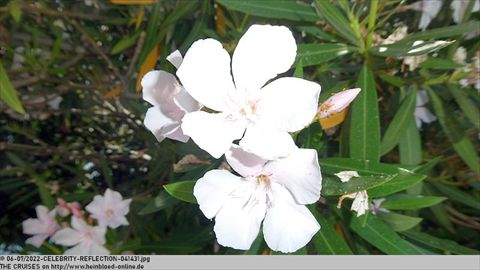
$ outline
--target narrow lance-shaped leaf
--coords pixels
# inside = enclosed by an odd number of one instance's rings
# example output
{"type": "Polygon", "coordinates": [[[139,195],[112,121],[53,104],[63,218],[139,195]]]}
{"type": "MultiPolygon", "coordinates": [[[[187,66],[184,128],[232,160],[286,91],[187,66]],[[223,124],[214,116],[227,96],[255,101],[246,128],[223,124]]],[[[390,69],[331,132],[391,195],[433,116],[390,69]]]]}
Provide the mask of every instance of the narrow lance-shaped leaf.
{"type": "Polygon", "coordinates": [[[416,101],[416,91],[411,91],[403,101],[400,107],[387,129],[383,138],[381,145],[381,156],[387,153],[395,147],[403,136],[406,131],[408,126],[412,119],[413,114],[415,109],[416,101]]]}
{"type": "Polygon", "coordinates": [[[470,121],[474,124],[477,129],[480,129],[480,111],[478,108],[472,101],[468,96],[464,89],[459,87],[456,85],[448,85],[448,88],[450,92],[459,106],[460,108],[465,114],[470,121]]]}
{"type": "Polygon", "coordinates": [[[399,214],[393,212],[389,212],[387,213],[381,213],[377,216],[387,224],[395,231],[399,232],[401,231],[405,231],[411,229],[419,224],[423,219],[421,218],[415,217],[399,214]]]}
{"type": "Polygon", "coordinates": [[[20,113],[25,113],[25,111],[17,95],[15,90],[12,85],[3,67],[2,63],[0,63],[0,100],[4,101],[7,105],[16,111],[20,113]]]}
{"type": "Polygon", "coordinates": [[[450,252],[455,254],[464,255],[476,255],[480,254],[480,250],[476,250],[466,247],[460,245],[451,240],[438,238],[425,233],[413,230],[405,231],[400,233],[415,241],[431,247],[450,252]]]}
{"type": "Polygon", "coordinates": [[[454,37],[465,34],[471,32],[478,31],[480,28],[480,21],[471,21],[456,25],[438,28],[433,29],[421,32],[410,34],[403,38],[402,41],[410,41],[434,39],[446,38],[450,37],[454,37]]]}
{"type": "Polygon", "coordinates": [[[429,196],[418,196],[406,196],[387,198],[381,205],[382,209],[383,208],[394,210],[405,210],[418,209],[432,206],[437,204],[447,199],[445,197],[429,196]]]}
{"type": "Polygon", "coordinates": [[[436,115],[445,133],[456,151],[468,166],[473,170],[478,173],[480,173],[480,160],[478,155],[472,142],[468,138],[458,125],[455,120],[452,116],[453,114],[449,108],[441,100],[438,96],[433,90],[429,89],[428,92],[436,115]]]}
{"type": "Polygon", "coordinates": [[[281,19],[285,19],[295,21],[305,21],[312,22],[317,21],[319,17],[311,6],[299,4],[295,1],[275,0],[251,0],[247,1],[227,0],[217,0],[217,2],[229,9],[242,12],[244,13],[261,17],[281,19]]]}
{"type": "Polygon", "coordinates": [[[318,254],[323,255],[351,255],[353,254],[350,248],[344,240],[338,235],[330,221],[326,218],[321,216],[312,204],[309,208],[312,213],[315,217],[319,223],[321,227],[320,231],[313,237],[312,241],[318,254]]]}
{"type": "Polygon", "coordinates": [[[414,115],[412,114],[407,121],[409,122],[404,133],[400,138],[399,143],[399,149],[400,161],[402,164],[415,165],[422,163],[422,152],[421,139],[419,131],[417,128],[414,115]]]}
{"type": "Polygon", "coordinates": [[[347,54],[355,50],[355,48],[344,44],[299,44],[297,51],[297,56],[296,63],[293,65],[298,65],[301,60],[303,67],[322,64],[346,54],[347,54]]]}
{"type": "Polygon", "coordinates": [[[321,0],[316,0],[315,5],[320,14],[324,17],[343,38],[349,41],[354,45],[358,45],[359,42],[356,37],[354,31],[351,26],[346,17],[333,5],[329,1],[321,0]]]}
{"type": "Polygon", "coordinates": [[[167,184],[163,186],[166,191],[172,196],[180,200],[192,203],[197,203],[196,199],[193,194],[193,189],[195,185],[196,181],[180,181],[182,182],[177,182],[169,184],[167,184]]]}
{"type": "Polygon", "coordinates": [[[383,252],[390,255],[412,255],[419,254],[419,251],[410,245],[396,233],[391,228],[376,217],[371,215],[367,220],[363,227],[360,218],[354,217],[352,218],[351,227],[355,232],[365,240],[376,247],[383,252]]]}
{"type": "Polygon", "coordinates": [[[358,85],[362,90],[353,103],[350,114],[351,114],[350,141],[350,156],[353,158],[367,160],[378,163],[380,155],[380,125],[378,108],[377,95],[373,73],[365,62],[360,73],[358,85]]]}

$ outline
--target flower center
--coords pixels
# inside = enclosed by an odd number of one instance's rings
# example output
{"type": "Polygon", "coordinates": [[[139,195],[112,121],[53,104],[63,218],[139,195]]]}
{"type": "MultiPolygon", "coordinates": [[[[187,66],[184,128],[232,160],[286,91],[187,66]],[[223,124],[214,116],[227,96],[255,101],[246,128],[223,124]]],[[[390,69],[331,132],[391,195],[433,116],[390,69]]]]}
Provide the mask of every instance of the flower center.
{"type": "Polygon", "coordinates": [[[105,211],[105,213],[106,217],[111,218],[113,216],[114,212],[113,210],[109,209],[105,211]]]}
{"type": "Polygon", "coordinates": [[[256,119],[257,103],[254,101],[249,100],[242,106],[238,112],[240,115],[248,120],[253,121],[256,119]]]}
{"type": "Polygon", "coordinates": [[[255,179],[256,181],[257,187],[263,187],[265,191],[267,191],[271,189],[271,182],[268,176],[269,175],[262,174],[258,174],[255,179]]]}

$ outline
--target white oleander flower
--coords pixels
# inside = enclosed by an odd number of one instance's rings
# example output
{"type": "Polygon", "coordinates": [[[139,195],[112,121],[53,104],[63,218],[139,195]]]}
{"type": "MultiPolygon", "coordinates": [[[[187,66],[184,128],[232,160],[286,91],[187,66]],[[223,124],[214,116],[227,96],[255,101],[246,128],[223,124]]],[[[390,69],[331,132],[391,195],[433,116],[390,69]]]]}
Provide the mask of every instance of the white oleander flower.
{"type": "Polygon", "coordinates": [[[383,45],[388,45],[393,44],[401,40],[407,35],[408,31],[408,27],[406,26],[400,26],[391,34],[384,40],[380,43],[383,45]]]}
{"type": "Polygon", "coordinates": [[[96,195],[91,203],[86,206],[86,210],[91,213],[91,217],[97,220],[100,226],[107,226],[113,229],[117,228],[123,225],[129,225],[129,221],[125,218],[129,211],[130,204],[132,199],[123,200],[122,195],[118,192],[107,189],[104,196],[96,195]]]}
{"type": "Polygon", "coordinates": [[[263,234],[266,242],[272,250],[284,252],[293,252],[305,246],[320,228],[319,224],[305,205],[314,203],[319,199],[322,181],[316,150],[309,149],[299,149],[287,157],[272,161],[268,161],[258,156],[243,150],[237,146],[233,146],[225,155],[228,163],[240,176],[235,175],[225,170],[211,170],[198,180],[194,188],[194,194],[204,215],[210,219],[215,218],[214,230],[219,244],[228,247],[239,249],[248,250],[258,234],[263,220],[263,234]]]}
{"type": "Polygon", "coordinates": [[[321,87],[316,83],[293,77],[283,77],[267,83],[278,75],[287,71],[295,61],[296,53],[296,43],[291,31],[284,26],[252,25],[239,41],[231,61],[228,53],[217,40],[207,39],[196,41],[187,52],[177,75],[188,93],[199,102],[215,112],[198,111],[184,115],[182,127],[183,131],[193,139],[197,145],[217,159],[230,148],[232,141],[241,139],[240,144],[245,150],[267,159],[272,159],[286,156],[298,149],[289,133],[298,131],[309,125],[315,116],[321,87]]]}
{"type": "Polygon", "coordinates": [[[326,118],[334,114],[338,113],[342,111],[349,106],[360,92],[362,90],[359,88],[353,88],[355,89],[350,89],[339,92],[335,94],[322,103],[319,108],[318,113],[319,118],[326,118]]]}
{"type": "Polygon", "coordinates": [[[65,255],[89,255],[93,254],[98,255],[106,255],[110,253],[103,245],[106,243],[105,239],[106,227],[100,226],[91,226],[85,223],[85,221],[77,217],[73,216],[71,220],[71,224],[72,228],[68,227],[60,230],[53,235],[51,239],[54,243],[65,246],[74,246],[64,252],[65,255]]]}
{"type": "MultiPolygon", "coordinates": [[[[166,138],[177,140],[183,142],[187,142],[189,137],[184,134],[181,125],[182,118],[187,113],[199,110],[201,105],[191,97],[180,84],[175,77],[175,76],[167,72],[159,70],[155,70],[147,73],[142,79],[141,83],[142,87],[143,99],[153,105],[147,112],[144,121],[145,126],[153,133],[159,142],[166,138]]],[[[178,50],[167,56],[167,60],[177,68],[182,64],[182,56],[178,50]]]]}
{"type": "Polygon", "coordinates": [[[34,246],[39,248],[46,239],[51,236],[60,228],[58,224],[55,219],[56,213],[56,208],[48,212],[48,208],[42,205],[35,207],[37,218],[30,218],[22,222],[23,233],[32,236],[26,240],[26,243],[34,246]]]}
{"type": "MultiPolygon", "coordinates": [[[[452,17],[453,17],[453,21],[458,24],[461,23],[465,14],[466,9],[469,3],[469,1],[473,1],[471,0],[453,0],[451,3],[450,8],[451,8],[453,12],[452,17]]],[[[480,10],[480,0],[473,0],[475,1],[472,8],[472,12],[475,12],[480,10]]]]}
{"type": "Polygon", "coordinates": [[[435,18],[440,10],[442,5],[442,1],[440,0],[422,0],[417,2],[416,2],[414,6],[414,9],[422,12],[422,13],[418,27],[423,31],[427,28],[433,18],[435,18]]]}
{"type": "Polygon", "coordinates": [[[425,106],[429,101],[429,99],[426,90],[422,90],[417,92],[416,101],[416,106],[414,114],[417,128],[420,129],[422,125],[422,123],[430,123],[436,120],[436,116],[431,113],[425,106]]]}

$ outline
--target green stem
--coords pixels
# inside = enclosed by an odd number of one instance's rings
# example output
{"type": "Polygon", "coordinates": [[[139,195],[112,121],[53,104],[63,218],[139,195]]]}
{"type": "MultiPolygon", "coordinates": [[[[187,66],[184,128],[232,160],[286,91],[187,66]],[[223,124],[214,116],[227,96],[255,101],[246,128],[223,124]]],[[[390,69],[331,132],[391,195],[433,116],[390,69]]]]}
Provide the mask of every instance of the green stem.
{"type": "Polygon", "coordinates": [[[368,31],[366,43],[366,47],[367,49],[371,47],[373,38],[373,34],[375,26],[375,22],[378,6],[378,0],[372,0],[370,4],[369,16],[368,27],[368,31]]]}
{"type": "Polygon", "coordinates": [[[46,241],[44,241],[43,244],[43,246],[51,251],[54,255],[58,255],[62,254],[62,251],[58,248],[51,244],[46,241]]]}

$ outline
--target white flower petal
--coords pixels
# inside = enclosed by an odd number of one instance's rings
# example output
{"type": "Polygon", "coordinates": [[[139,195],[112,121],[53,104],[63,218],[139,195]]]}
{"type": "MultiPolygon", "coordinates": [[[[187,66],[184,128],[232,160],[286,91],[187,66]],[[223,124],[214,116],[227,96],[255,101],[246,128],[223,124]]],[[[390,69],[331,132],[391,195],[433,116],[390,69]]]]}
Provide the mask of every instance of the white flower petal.
{"type": "Polygon", "coordinates": [[[279,74],[287,71],[294,62],[297,48],[294,37],[289,29],[283,26],[259,25],[252,25],[240,39],[233,55],[232,66],[232,71],[235,80],[236,88],[241,91],[255,91],[261,88],[268,80],[273,78],[279,74]]]}
{"type": "Polygon", "coordinates": [[[337,93],[325,101],[320,107],[320,118],[325,118],[329,116],[340,112],[350,105],[350,104],[360,92],[362,90],[359,88],[354,88],[337,93]]]}
{"type": "Polygon", "coordinates": [[[166,57],[167,62],[168,61],[178,69],[182,63],[183,61],[183,57],[179,51],[180,50],[176,50],[170,54],[166,57]]]}
{"type": "Polygon", "coordinates": [[[258,234],[261,223],[265,215],[266,208],[265,201],[260,201],[254,204],[249,204],[248,201],[254,190],[255,186],[252,183],[242,182],[246,189],[243,193],[231,197],[225,202],[215,218],[215,223],[214,230],[217,238],[217,242],[221,245],[227,247],[244,250],[248,250],[258,234]]]}
{"type": "Polygon", "coordinates": [[[300,204],[310,204],[316,202],[320,197],[320,193],[322,185],[322,178],[316,150],[310,149],[299,149],[285,158],[269,162],[265,166],[264,170],[267,174],[271,174],[270,179],[275,182],[280,184],[286,188],[293,196],[296,202],[300,204]]]}
{"type": "Polygon", "coordinates": [[[154,135],[159,142],[160,142],[170,133],[175,131],[181,124],[180,122],[170,117],[160,110],[159,106],[155,106],[148,109],[144,120],[144,124],[154,135]]]}
{"type": "Polygon", "coordinates": [[[260,157],[252,153],[248,152],[244,150],[240,147],[236,145],[232,145],[229,151],[224,154],[228,163],[236,172],[245,177],[254,176],[261,171],[267,160],[260,157]]]}
{"type": "Polygon", "coordinates": [[[191,112],[199,110],[201,106],[186,90],[182,87],[181,91],[174,97],[174,101],[177,106],[182,110],[185,112],[191,112]]]}
{"type": "Polygon", "coordinates": [[[197,111],[188,114],[184,116],[182,126],[183,132],[192,138],[199,147],[206,151],[215,158],[221,157],[231,147],[232,141],[241,138],[245,129],[246,124],[243,120],[230,119],[227,114],[221,113],[209,113],[201,111],[197,111]]]}
{"type": "Polygon", "coordinates": [[[155,106],[166,103],[171,102],[172,98],[179,92],[183,89],[175,77],[175,76],[167,72],[155,70],[147,73],[142,79],[141,84],[143,89],[142,91],[143,99],[151,104],[155,106]]]}
{"type": "Polygon", "coordinates": [[[272,130],[271,128],[266,128],[255,125],[253,126],[249,126],[246,131],[244,136],[240,142],[240,146],[245,150],[249,152],[253,153],[265,159],[269,160],[273,160],[280,157],[284,157],[288,155],[298,149],[289,133],[281,131],[272,130]]]}
{"type": "Polygon", "coordinates": [[[184,134],[182,129],[181,126],[178,126],[178,127],[174,129],[170,132],[165,135],[165,137],[182,142],[184,143],[188,141],[190,137],[184,134]]]}
{"type": "Polygon", "coordinates": [[[45,233],[44,228],[45,230],[43,223],[38,219],[30,218],[22,222],[23,232],[25,234],[33,235],[36,234],[40,234],[45,233]]]}
{"type": "Polygon", "coordinates": [[[206,217],[210,219],[214,217],[218,212],[227,199],[229,195],[242,181],[240,178],[225,170],[210,170],[201,178],[195,184],[193,193],[196,198],[199,205],[200,209],[206,217]]]}
{"type": "Polygon", "coordinates": [[[321,227],[309,210],[303,205],[296,204],[292,197],[285,188],[284,188],[273,182],[272,187],[274,193],[275,199],[273,207],[269,208],[267,211],[263,225],[263,232],[265,240],[268,245],[272,250],[284,252],[294,252],[305,246],[318,231],[321,227]]]}
{"type": "MultiPolygon", "coordinates": [[[[54,243],[61,245],[67,246],[71,246],[76,245],[82,241],[82,238],[79,232],[71,228],[64,228],[55,233],[51,238],[54,243]]],[[[72,220],[73,222],[73,217],[72,220]]]]}
{"type": "Polygon", "coordinates": [[[357,192],[353,202],[352,203],[351,210],[357,212],[357,217],[364,215],[369,208],[368,196],[367,191],[363,190],[364,191],[357,192]]]}
{"type": "Polygon", "coordinates": [[[429,98],[427,93],[426,90],[421,90],[416,93],[416,105],[417,107],[422,106],[429,102],[429,98]]]}
{"type": "Polygon", "coordinates": [[[48,237],[48,235],[44,234],[38,234],[34,236],[29,238],[24,242],[27,244],[31,244],[31,245],[36,247],[39,248],[48,237]]]}
{"type": "Polygon", "coordinates": [[[318,100],[321,88],[317,83],[311,82],[303,79],[290,77],[285,77],[276,80],[265,86],[261,91],[260,98],[257,104],[258,123],[266,126],[270,126],[280,131],[295,132],[300,130],[309,125],[312,121],[317,111],[318,105],[318,100]]]}
{"type": "Polygon", "coordinates": [[[190,95],[199,102],[209,108],[218,111],[227,111],[229,108],[226,102],[228,102],[230,93],[236,92],[230,72],[230,56],[223,48],[221,43],[213,39],[203,39],[195,42],[187,52],[181,66],[177,71],[177,75],[180,79],[183,85],[190,95]]]}
{"type": "Polygon", "coordinates": [[[104,247],[104,246],[94,243],[93,242],[90,246],[89,250],[89,254],[96,255],[109,255],[110,253],[111,252],[104,247]]]}
{"type": "Polygon", "coordinates": [[[415,110],[415,118],[425,123],[430,123],[436,120],[437,119],[436,116],[431,113],[427,108],[423,107],[417,107],[415,110]]]}
{"type": "Polygon", "coordinates": [[[341,182],[348,182],[351,178],[356,177],[360,177],[357,171],[342,171],[340,172],[335,174],[336,176],[340,178],[341,182]]]}

